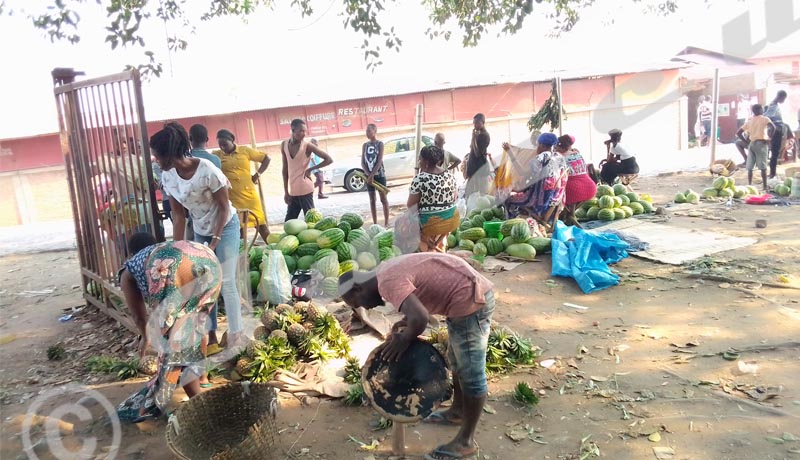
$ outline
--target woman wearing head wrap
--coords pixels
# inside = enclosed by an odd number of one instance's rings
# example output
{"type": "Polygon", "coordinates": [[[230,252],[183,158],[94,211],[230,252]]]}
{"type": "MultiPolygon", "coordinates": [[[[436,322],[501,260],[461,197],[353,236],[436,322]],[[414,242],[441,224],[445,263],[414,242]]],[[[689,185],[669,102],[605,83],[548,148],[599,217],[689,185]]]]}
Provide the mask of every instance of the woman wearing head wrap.
{"type": "Polygon", "coordinates": [[[569,178],[566,185],[565,196],[565,208],[572,225],[578,224],[574,217],[575,210],[584,202],[594,197],[597,190],[597,186],[588,173],[586,162],[578,150],[574,148],[575,138],[570,135],[564,135],[558,138],[558,142],[555,147],[555,151],[564,156],[568,169],[569,178]]]}
{"type": "Polygon", "coordinates": [[[266,244],[269,234],[269,230],[265,212],[262,208],[255,185],[261,175],[268,167],[270,160],[266,153],[249,147],[235,144],[235,135],[227,129],[220,129],[217,134],[217,141],[220,149],[211,152],[220,158],[223,172],[230,182],[231,186],[229,198],[234,207],[238,210],[248,209],[257,219],[252,225],[257,225],[258,232],[266,244]],[[258,162],[259,166],[256,173],[251,175],[251,162],[258,162]]]}
{"type": "Polygon", "coordinates": [[[638,174],[639,167],[634,155],[620,145],[622,135],[622,131],[618,129],[612,129],[609,133],[609,139],[604,142],[607,148],[607,158],[604,163],[601,163],[601,169],[600,174],[602,182],[609,185],[613,185],[619,175],[638,174]]]}
{"type": "Polygon", "coordinates": [[[504,142],[503,147],[511,158],[512,167],[512,175],[516,175],[513,192],[504,203],[509,216],[527,215],[546,225],[552,226],[557,219],[564,205],[565,192],[568,176],[568,169],[563,156],[551,149],[559,142],[557,136],[552,133],[543,133],[538,137],[536,150],[517,148],[504,142]]]}
{"type": "Polygon", "coordinates": [[[447,236],[452,232],[458,229],[460,217],[455,205],[457,190],[456,180],[451,171],[443,168],[444,151],[436,146],[425,146],[420,153],[420,172],[411,182],[407,207],[411,210],[417,206],[419,215],[420,235],[419,252],[445,252],[447,236]]]}
{"type": "Polygon", "coordinates": [[[135,255],[125,262],[119,277],[126,303],[141,334],[140,354],[143,358],[150,344],[158,350],[158,371],[152,380],[117,407],[117,414],[122,421],[136,423],[165,414],[175,389],[181,384],[190,398],[201,392],[199,380],[203,373],[206,353],[205,330],[207,317],[218,297],[222,281],[222,268],[213,251],[202,244],[185,240],[156,244],[151,235],[138,233],[131,238],[129,245],[135,255]]]}

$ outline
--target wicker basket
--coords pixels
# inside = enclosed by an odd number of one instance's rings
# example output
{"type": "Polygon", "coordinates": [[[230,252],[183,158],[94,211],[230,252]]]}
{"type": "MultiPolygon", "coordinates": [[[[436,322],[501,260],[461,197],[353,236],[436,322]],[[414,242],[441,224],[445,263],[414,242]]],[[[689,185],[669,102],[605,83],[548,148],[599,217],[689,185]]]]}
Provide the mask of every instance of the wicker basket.
{"type": "Polygon", "coordinates": [[[196,396],[183,405],[170,416],[166,432],[167,445],[176,456],[183,460],[266,460],[277,458],[274,447],[277,436],[275,417],[277,409],[277,397],[274,389],[270,385],[245,382],[219,387],[196,396]]]}

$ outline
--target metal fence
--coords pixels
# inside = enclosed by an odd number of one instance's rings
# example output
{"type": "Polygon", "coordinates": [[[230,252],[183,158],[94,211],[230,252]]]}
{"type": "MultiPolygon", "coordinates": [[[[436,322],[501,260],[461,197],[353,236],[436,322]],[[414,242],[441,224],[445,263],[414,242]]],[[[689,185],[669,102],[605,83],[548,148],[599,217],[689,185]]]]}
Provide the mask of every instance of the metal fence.
{"type": "Polygon", "coordinates": [[[136,232],[148,232],[159,241],[164,241],[164,233],[156,195],[156,188],[148,142],[139,72],[133,70],[98,78],[76,81],[76,77],[82,74],[71,69],[55,69],[52,73],[59,120],[61,141],[68,181],[85,298],[89,302],[135,331],[135,326],[123,302],[117,279],[117,271],[130,252],[128,240],[136,232]]]}

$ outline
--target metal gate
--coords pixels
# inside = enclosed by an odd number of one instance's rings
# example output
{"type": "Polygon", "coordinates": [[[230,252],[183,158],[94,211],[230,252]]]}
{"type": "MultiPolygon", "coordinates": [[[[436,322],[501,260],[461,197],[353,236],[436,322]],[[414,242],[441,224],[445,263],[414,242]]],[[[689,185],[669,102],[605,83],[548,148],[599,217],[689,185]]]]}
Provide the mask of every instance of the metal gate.
{"type": "Polygon", "coordinates": [[[134,233],[143,231],[151,234],[160,242],[165,240],[162,221],[156,198],[156,188],[148,142],[139,72],[133,70],[94,79],[74,81],[82,73],[60,68],[52,71],[63,153],[66,167],[85,299],[135,332],[136,328],[125,306],[117,278],[117,271],[129,254],[128,240],[134,233]]]}

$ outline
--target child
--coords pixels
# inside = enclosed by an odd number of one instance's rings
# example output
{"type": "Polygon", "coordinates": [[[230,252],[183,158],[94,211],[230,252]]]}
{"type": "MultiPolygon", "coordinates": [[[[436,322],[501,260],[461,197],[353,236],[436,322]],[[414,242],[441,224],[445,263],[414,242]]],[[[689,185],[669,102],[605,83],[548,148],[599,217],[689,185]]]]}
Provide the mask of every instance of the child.
{"type": "MultiPolygon", "coordinates": [[[[383,163],[383,159],[384,147],[383,142],[376,139],[377,126],[371,123],[367,125],[366,134],[368,141],[363,144],[362,149],[362,158],[361,162],[363,170],[367,176],[367,189],[373,221],[377,225],[377,216],[375,198],[376,188],[372,185],[376,182],[386,187],[386,180],[383,163]]],[[[389,227],[389,208],[387,196],[383,193],[379,193],[384,215],[384,226],[389,227]]]]}
{"type": "Polygon", "coordinates": [[[765,191],[767,190],[767,159],[769,148],[769,144],[775,130],[775,126],[769,118],[763,115],[763,107],[759,104],[755,104],[750,108],[753,114],[737,132],[737,137],[742,141],[746,140],[742,134],[747,133],[749,140],[749,151],[746,162],[746,166],[748,177],[748,185],[752,185],[753,173],[754,165],[761,169],[762,185],[765,191]]]}

